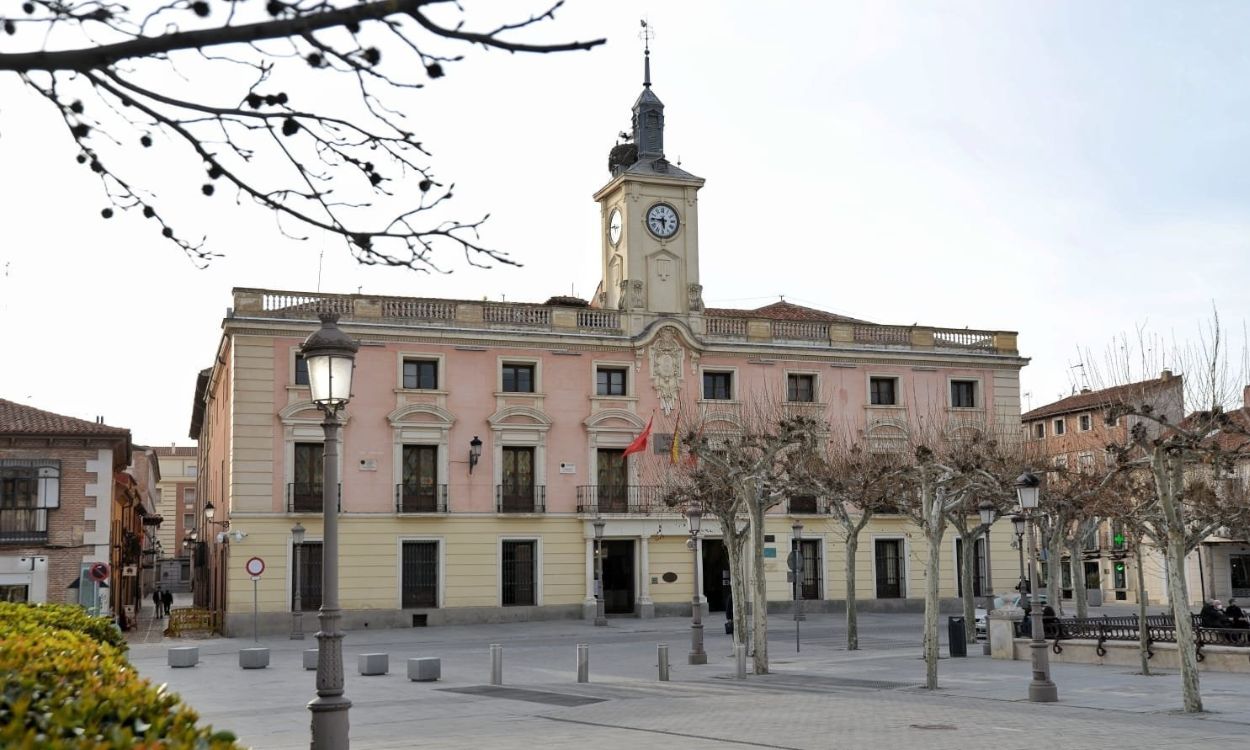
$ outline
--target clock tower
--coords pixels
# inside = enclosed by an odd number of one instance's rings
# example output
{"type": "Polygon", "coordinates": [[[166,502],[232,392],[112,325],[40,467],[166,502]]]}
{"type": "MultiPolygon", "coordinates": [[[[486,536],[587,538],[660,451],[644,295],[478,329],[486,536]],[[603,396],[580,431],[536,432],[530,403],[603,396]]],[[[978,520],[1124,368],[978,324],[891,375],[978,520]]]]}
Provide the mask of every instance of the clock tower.
{"type": "Polygon", "coordinates": [[[598,304],[604,308],[624,311],[646,317],[701,314],[703,305],[698,268],[697,192],[705,181],[668,162],[664,153],[664,105],[651,89],[649,49],[645,53],[643,90],[634,103],[630,141],[613,147],[609,157],[610,181],[593,196],[601,207],[601,242],[602,274],[598,304]]]}

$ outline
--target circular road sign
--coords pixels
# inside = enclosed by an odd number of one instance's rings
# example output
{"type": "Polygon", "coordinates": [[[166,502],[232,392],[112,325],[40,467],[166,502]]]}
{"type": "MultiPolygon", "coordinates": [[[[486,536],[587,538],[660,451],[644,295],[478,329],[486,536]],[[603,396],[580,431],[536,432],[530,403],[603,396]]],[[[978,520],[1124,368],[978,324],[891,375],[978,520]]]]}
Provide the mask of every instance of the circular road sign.
{"type": "Polygon", "coordinates": [[[257,557],[250,557],[246,563],[246,570],[250,575],[259,577],[264,572],[265,564],[261,558],[257,557]]]}
{"type": "Polygon", "coordinates": [[[96,582],[105,582],[109,577],[109,568],[108,564],[101,562],[97,562],[92,564],[89,570],[89,577],[96,582]]]}

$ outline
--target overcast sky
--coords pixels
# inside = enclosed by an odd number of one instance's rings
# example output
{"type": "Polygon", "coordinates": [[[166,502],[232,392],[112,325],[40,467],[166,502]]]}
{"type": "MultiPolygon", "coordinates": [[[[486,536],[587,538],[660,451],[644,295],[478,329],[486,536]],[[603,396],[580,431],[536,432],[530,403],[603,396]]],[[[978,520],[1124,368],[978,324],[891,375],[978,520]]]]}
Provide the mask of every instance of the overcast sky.
{"type": "Polygon", "coordinates": [[[1024,409],[1053,401],[1079,383],[1078,348],[1102,352],[1114,337],[1144,324],[1168,339],[1193,337],[1215,304],[1238,337],[1250,311],[1250,44],[1250,5],[1238,3],[1056,2],[691,2],[646,3],[574,0],[535,37],[550,40],[607,36],[608,44],[591,52],[527,57],[463,48],[467,59],[408,101],[439,178],[457,183],[456,212],[467,219],[490,212],[484,240],[525,263],[523,268],[472,269],[449,255],[450,276],[358,266],[334,240],[287,241],[262,210],[194,195],[201,177],[154,164],[187,195],[182,213],[223,257],[199,271],[139,217],[99,218],[106,203],[53,112],[12,80],[0,78],[0,327],[3,337],[0,396],[48,410],[131,428],[139,444],[186,443],[196,371],[211,364],[232,286],[316,290],[321,252],[321,291],[537,301],[570,291],[587,298],[598,283],[599,214],[590,195],[608,180],[607,153],[628,120],[643,72],[637,19],[646,13],[657,31],[653,46],[653,89],[665,103],[667,156],[708,181],[700,195],[701,281],[711,306],[753,307],[785,299],[877,322],[1018,330],[1021,352],[1033,360],[1023,373],[1024,409]]]}

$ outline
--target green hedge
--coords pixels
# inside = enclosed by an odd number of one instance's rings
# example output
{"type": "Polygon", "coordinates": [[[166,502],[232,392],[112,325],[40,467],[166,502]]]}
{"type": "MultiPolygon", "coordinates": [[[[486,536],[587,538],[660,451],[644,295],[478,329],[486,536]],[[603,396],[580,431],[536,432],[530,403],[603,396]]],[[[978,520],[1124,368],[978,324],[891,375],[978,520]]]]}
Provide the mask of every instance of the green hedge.
{"type": "Polygon", "coordinates": [[[232,734],[197,725],[198,716],[174,695],[140,677],[126,659],[122,636],[107,618],[91,618],[73,605],[16,605],[0,602],[0,747],[10,750],[239,750],[232,734]]]}

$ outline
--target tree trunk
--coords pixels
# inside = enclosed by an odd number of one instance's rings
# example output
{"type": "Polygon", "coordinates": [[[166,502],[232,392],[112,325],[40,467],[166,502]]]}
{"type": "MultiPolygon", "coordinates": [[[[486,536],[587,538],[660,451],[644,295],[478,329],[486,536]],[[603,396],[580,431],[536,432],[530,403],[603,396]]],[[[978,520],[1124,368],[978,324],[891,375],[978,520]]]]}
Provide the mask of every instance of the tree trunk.
{"type": "Polygon", "coordinates": [[[1188,600],[1187,584],[1185,573],[1186,547],[1183,530],[1168,529],[1167,541],[1168,591],[1175,623],[1176,643],[1181,670],[1184,711],[1194,713],[1203,711],[1195,646],[1195,635],[1188,600]]]}
{"type": "Polygon", "coordinates": [[[937,520],[932,520],[930,525],[937,526],[936,530],[926,529],[925,535],[929,545],[928,554],[928,563],[926,571],[924,641],[924,657],[926,665],[926,688],[933,690],[938,688],[939,630],[939,574],[943,528],[937,525],[937,520]]]}
{"type": "Polygon", "coordinates": [[[1046,603],[1054,608],[1057,614],[1062,611],[1062,547],[1063,541],[1061,533],[1053,533],[1047,541],[1047,584],[1046,588],[1048,601],[1046,603]]]}
{"type": "Polygon", "coordinates": [[[767,585],[763,552],[765,531],[764,526],[764,511],[757,502],[751,504],[748,510],[751,523],[752,557],[751,561],[753,570],[752,589],[752,635],[754,642],[753,666],[755,674],[765,674],[769,673],[768,660],[767,627],[767,585]]]}
{"type": "Polygon", "coordinates": [[[1135,552],[1137,572],[1138,605],[1139,643],[1141,674],[1150,676],[1149,661],[1149,633],[1147,623],[1147,609],[1145,589],[1145,579],[1143,565],[1142,540],[1138,539],[1135,552]]]}
{"type": "Polygon", "coordinates": [[[845,544],[846,619],[847,633],[847,651],[858,650],[857,608],[856,595],[856,559],[858,547],[858,529],[847,529],[845,544]]]}
{"type": "Polygon", "coordinates": [[[1076,608],[1076,617],[1081,618],[1088,618],[1088,595],[1085,576],[1083,550],[1083,535],[1079,534],[1069,542],[1069,553],[1074,597],[1076,608]]]}
{"type": "Polygon", "coordinates": [[[744,575],[746,569],[742,555],[746,549],[744,535],[734,527],[727,526],[724,519],[720,519],[722,527],[722,537],[726,550],[730,572],[731,595],[733,606],[734,644],[747,645],[747,589],[745,584],[744,575]]]}
{"type": "Polygon", "coordinates": [[[960,577],[961,598],[965,623],[965,640],[968,645],[976,645],[976,634],[975,611],[976,605],[974,580],[976,540],[977,536],[975,529],[971,532],[958,529],[961,542],[960,566],[957,573],[960,577]]]}

